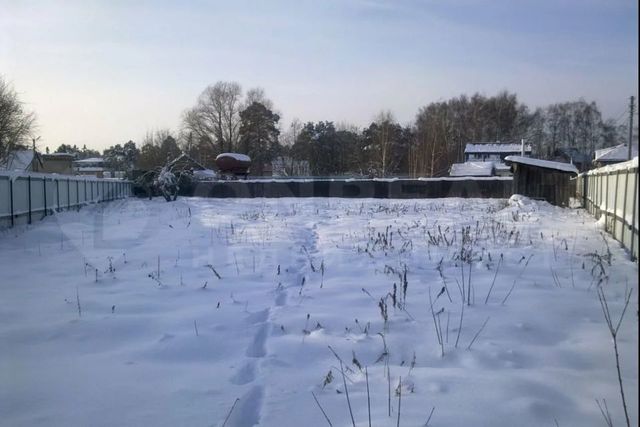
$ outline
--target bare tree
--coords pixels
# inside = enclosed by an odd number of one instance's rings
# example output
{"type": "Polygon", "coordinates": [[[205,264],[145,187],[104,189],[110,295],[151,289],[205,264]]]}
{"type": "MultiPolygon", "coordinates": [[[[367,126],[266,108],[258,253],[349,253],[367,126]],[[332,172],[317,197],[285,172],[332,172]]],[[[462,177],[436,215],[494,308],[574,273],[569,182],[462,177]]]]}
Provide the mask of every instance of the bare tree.
{"type": "Polygon", "coordinates": [[[283,132],[280,139],[283,146],[289,146],[289,147],[294,145],[298,136],[303,128],[303,124],[298,118],[294,118],[291,122],[287,131],[283,132]]]}
{"type": "Polygon", "coordinates": [[[275,112],[273,102],[269,99],[266,96],[264,89],[260,87],[256,87],[248,90],[246,94],[244,103],[243,110],[247,108],[254,102],[260,103],[268,109],[275,112]]]}
{"type": "Polygon", "coordinates": [[[375,122],[378,126],[378,131],[375,140],[377,158],[377,163],[382,176],[386,176],[388,171],[389,162],[391,155],[391,150],[393,143],[391,136],[391,127],[394,122],[393,114],[389,111],[382,111],[375,117],[375,122]]]}
{"type": "Polygon", "coordinates": [[[4,160],[13,149],[27,146],[35,128],[36,119],[34,112],[26,112],[23,107],[23,103],[18,98],[18,96],[13,87],[0,76],[0,161],[4,160]]]}
{"type": "Polygon", "coordinates": [[[237,82],[225,82],[221,81],[212,86],[208,86],[199,96],[196,105],[183,114],[183,126],[185,131],[192,132],[194,137],[209,142],[212,146],[216,146],[219,152],[231,151],[236,147],[239,137],[239,113],[241,109],[242,88],[237,82]]]}

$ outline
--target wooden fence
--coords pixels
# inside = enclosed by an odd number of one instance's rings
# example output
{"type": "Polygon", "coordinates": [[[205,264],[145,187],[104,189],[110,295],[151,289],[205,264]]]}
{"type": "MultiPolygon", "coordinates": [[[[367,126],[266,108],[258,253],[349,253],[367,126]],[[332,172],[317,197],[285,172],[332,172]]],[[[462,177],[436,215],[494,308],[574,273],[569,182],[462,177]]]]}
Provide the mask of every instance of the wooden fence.
{"type": "Polygon", "coordinates": [[[576,179],[576,194],[578,199],[582,201],[583,207],[603,223],[604,229],[629,250],[632,259],[637,260],[638,248],[638,157],[630,161],[600,168],[581,174],[576,179]]]}
{"type": "Polygon", "coordinates": [[[0,228],[11,227],[20,223],[31,223],[48,215],[55,211],[76,208],[89,203],[95,203],[127,197],[131,194],[131,183],[127,181],[108,179],[100,179],[91,177],[33,173],[9,172],[0,172],[0,228]]]}

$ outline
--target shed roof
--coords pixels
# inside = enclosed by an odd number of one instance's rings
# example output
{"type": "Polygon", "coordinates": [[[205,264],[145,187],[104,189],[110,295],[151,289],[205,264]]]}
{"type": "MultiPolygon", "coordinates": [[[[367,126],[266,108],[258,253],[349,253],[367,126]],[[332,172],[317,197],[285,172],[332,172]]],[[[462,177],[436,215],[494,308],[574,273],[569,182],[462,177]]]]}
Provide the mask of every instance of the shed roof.
{"type": "Polygon", "coordinates": [[[508,156],[505,158],[505,162],[510,163],[515,163],[538,167],[548,169],[555,170],[563,172],[572,173],[578,174],[578,170],[573,164],[551,161],[520,156],[508,156]]]}
{"type": "MultiPolygon", "coordinates": [[[[465,153],[510,153],[521,152],[522,147],[521,144],[515,143],[467,143],[465,149],[465,153]]],[[[531,152],[533,147],[529,144],[525,144],[525,152],[531,152]]]]}

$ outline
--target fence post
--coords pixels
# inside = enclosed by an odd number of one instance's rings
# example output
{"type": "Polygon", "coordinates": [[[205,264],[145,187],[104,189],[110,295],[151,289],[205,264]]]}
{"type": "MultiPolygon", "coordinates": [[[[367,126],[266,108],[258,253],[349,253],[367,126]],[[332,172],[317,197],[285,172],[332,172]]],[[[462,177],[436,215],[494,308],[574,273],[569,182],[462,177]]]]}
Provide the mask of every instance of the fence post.
{"type": "Polygon", "coordinates": [[[617,211],[618,189],[619,175],[619,171],[616,171],[615,176],[615,189],[614,196],[613,217],[614,220],[613,225],[613,231],[612,236],[613,234],[614,239],[616,239],[616,232],[617,228],[616,224],[618,219],[617,211]]]}
{"type": "Polygon", "coordinates": [[[80,205],[79,200],[79,181],[77,180],[75,180],[76,184],[76,208],[79,210],[80,205]]]}
{"type": "Polygon", "coordinates": [[[32,176],[28,175],[28,224],[32,224],[32,211],[31,192],[31,177],[32,176]]]}
{"type": "Polygon", "coordinates": [[[47,214],[47,203],[46,184],[46,177],[47,176],[43,177],[43,192],[44,198],[43,196],[44,202],[44,215],[46,218],[47,214]]]}
{"type": "Polygon", "coordinates": [[[590,175],[590,188],[591,186],[590,193],[591,197],[590,201],[591,209],[592,209],[591,213],[595,215],[595,200],[597,187],[597,183],[596,176],[594,175],[590,175]]]}
{"type": "MultiPolygon", "coordinates": [[[[600,188],[600,184],[599,175],[594,174],[593,177],[593,214],[600,213],[597,209],[598,205],[598,196],[599,194],[598,189],[600,188]]],[[[596,219],[598,219],[598,216],[596,216],[596,219]]]]}
{"type": "MultiPolygon", "coordinates": [[[[627,170],[625,174],[624,196],[623,205],[623,210],[622,229],[621,242],[624,247],[625,235],[625,231],[628,227],[627,218],[627,205],[628,183],[629,171],[627,170]]],[[[631,248],[633,251],[632,247],[631,248]]]]}
{"type": "Polygon", "coordinates": [[[10,176],[9,180],[10,194],[10,201],[11,221],[11,225],[13,228],[14,224],[14,207],[13,188],[13,180],[10,176]]]}
{"type": "Polygon", "coordinates": [[[582,181],[584,198],[583,202],[583,206],[588,212],[588,206],[587,204],[589,195],[588,194],[588,177],[585,173],[585,175],[583,175],[583,183],[582,181]]]}
{"type": "Polygon", "coordinates": [[[56,186],[56,196],[57,202],[56,207],[56,211],[60,211],[60,205],[59,186],[59,179],[57,179],[55,180],[56,186]]]}
{"type": "Polygon", "coordinates": [[[604,174],[605,180],[605,190],[604,194],[605,198],[605,231],[608,232],[610,231],[608,225],[608,210],[609,188],[609,174],[608,172],[604,174]]]}
{"type": "Polygon", "coordinates": [[[601,216],[602,214],[602,198],[604,194],[604,185],[603,174],[598,174],[598,178],[600,185],[599,184],[600,189],[600,193],[598,199],[598,211],[601,216]]]}
{"type": "Polygon", "coordinates": [[[637,223],[636,225],[637,203],[638,181],[638,169],[636,168],[634,175],[635,177],[633,197],[632,221],[631,247],[631,256],[632,260],[636,259],[634,253],[636,229],[637,223]]]}

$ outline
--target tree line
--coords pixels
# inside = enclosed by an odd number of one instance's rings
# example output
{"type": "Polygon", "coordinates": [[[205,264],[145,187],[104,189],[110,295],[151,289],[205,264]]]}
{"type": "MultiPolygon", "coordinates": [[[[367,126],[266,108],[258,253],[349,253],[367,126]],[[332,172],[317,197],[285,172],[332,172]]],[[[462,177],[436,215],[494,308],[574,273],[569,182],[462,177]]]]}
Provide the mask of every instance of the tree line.
{"type": "MultiPolygon", "coordinates": [[[[139,146],[132,141],[110,147],[102,152],[109,167],[128,170],[134,168],[149,170],[163,165],[183,152],[207,167],[213,167],[215,156],[224,152],[239,152],[252,157],[252,173],[259,174],[277,157],[307,162],[312,175],[409,176],[445,176],[451,164],[463,161],[465,144],[473,142],[518,142],[522,139],[532,145],[535,158],[551,159],[559,148],[572,148],[592,157],[596,149],[625,142],[626,124],[610,119],[604,119],[596,103],[581,99],[533,109],[519,101],[516,94],[504,91],[492,96],[479,94],[458,96],[445,101],[432,102],[419,109],[412,123],[402,124],[388,111],[380,112],[366,127],[323,121],[303,123],[295,118],[286,130],[282,129],[279,113],[262,88],[251,88],[244,94],[240,83],[220,81],[204,89],[193,106],[182,113],[180,129],[174,131],[164,129],[147,132],[139,146]]],[[[0,156],[12,147],[24,146],[35,125],[34,115],[24,111],[11,88],[0,79],[0,156]],[[13,111],[5,107],[13,102],[13,111]]],[[[63,145],[55,151],[76,153],[81,157],[89,157],[98,153],[85,149],[63,145]]]]}

